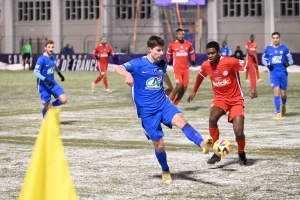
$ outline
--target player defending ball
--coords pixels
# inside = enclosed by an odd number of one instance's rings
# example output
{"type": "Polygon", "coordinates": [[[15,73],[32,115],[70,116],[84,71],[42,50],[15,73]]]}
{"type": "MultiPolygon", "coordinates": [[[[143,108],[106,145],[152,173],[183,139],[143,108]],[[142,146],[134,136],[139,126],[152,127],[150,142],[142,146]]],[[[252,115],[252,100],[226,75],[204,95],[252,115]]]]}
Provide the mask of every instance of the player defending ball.
{"type": "MultiPolygon", "coordinates": [[[[240,84],[239,71],[244,71],[246,67],[249,71],[251,82],[251,88],[249,94],[250,98],[257,98],[255,71],[254,65],[232,57],[224,56],[226,57],[220,56],[219,45],[217,42],[213,41],[207,44],[206,49],[208,60],[203,63],[197,76],[193,91],[188,97],[188,102],[191,102],[194,98],[198,89],[205,77],[209,77],[211,81],[214,94],[214,100],[210,107],[209,128],[210,135],[213,139],[214,142],[218,140],[220,135],[217,123],[221,116],[229,112],[228,117],[228,122],[233,123],[233,130],[235,134],[238,147],[239,162],[242,166],[247,164],[246,153],[244,152],[246,141],[244,133],[244,99],[240,84]]],[[[222,159],[222,158],[214,154],[208,161],[209,164],[214,164],[222,159]]]]}

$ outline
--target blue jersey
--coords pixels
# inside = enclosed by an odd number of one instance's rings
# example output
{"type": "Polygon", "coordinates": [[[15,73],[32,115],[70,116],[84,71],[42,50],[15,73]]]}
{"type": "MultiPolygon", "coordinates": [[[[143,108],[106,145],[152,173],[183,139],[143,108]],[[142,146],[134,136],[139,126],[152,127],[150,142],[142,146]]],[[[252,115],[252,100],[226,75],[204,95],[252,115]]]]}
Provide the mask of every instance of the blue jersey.
{"type": "Polygon", "coordinates": [[[289,50],[287,46],[282,44],[281,43],[278,47],[274,47],[271,45],[266,47],[266,48],[262,57],[262,63],[265,65],[273,65],[273,67],[274,67],[272,71],[269,71],[270,75],[274,77],[286,76],[287,75],[287,71],[285,67],[284,66],[285,63],[293,64],[293,61],[289,50]],[[288,61],[287,58],[290,58],[288,61]]]}
{"type": "Polygon", "coordinates": [[[228,48],[230,47],[224,46],[226,47],[221,47],[220,50],[220,54],[223,56],[231,56],[232,55],[232,51],[228,48]]]}
{"type": "Polygon", "coordinates": [[[148,58],[145,56],[141,58],[134,59],[122,65],[126,71],[130,72],[133,77],[134,81],[134,85],[131,89],[134,102],[137,112],[138,117],[140,118],[151,115],[156,112],[160,110],[168,103],[170,103],[170,101],[164,92],[163,81],[164,74],[166,73],[167,65],[164,61],[159,61],[158,63],[154,63],[150,62],[148,58]]]}
{"type": "MultiPolygon", "coordinates": [[[[34,71],[39,73],[44,77],[50,80],[55,84],[56,84],[55,80],[54,79],[54,72],[57,71],[55,62],[56,58],[56,55],[54,54],[53,53],[51,58],[48,57],[43,54],[41,54],[36,63],[34,71]]],[[[41,81],[38,77],[37,83],[37,87],[44,87],[49,88],[49,87],[42,79],[41,81]]]]}

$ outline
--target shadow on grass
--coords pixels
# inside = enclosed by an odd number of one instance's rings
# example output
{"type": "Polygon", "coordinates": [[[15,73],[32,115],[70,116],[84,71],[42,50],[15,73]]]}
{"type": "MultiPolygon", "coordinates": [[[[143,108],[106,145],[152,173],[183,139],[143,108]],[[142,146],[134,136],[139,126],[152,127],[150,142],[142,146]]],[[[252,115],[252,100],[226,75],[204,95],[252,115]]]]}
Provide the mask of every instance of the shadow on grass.
{"type": "Polygon", "coordinates": [[[69,121],[61,121],[60,124],[65,125],[72,125],[76,123],[77,122],[79,121],[71,120],[69,121]]]}
{"type": "MultiPolygon", "coordinates": [[[[209,169],[221,169],[224,171],[236,171],[236,169],[230,169],[226,168],[225,167],[232,165],[236,165],[237,163],[239,166],[239,162],[238,159],[233,159],[235,160],[232,160],[220,165],[213,166],[209,169]],[[224,168],[225,168],[224,170],[223,168],[224,168]]],[[[247,165],[243,167],[251,166],[254,165],[257,161],[262,160],[267,160],[265,159],[249,159],[248,157],[247,161],[247,165]]]]}
{"type": "Polygon", "coordinates": [[[193,107],[189,107],[181,108],[181,110],[188,111],[195,111],[201,109],[208,109],[208,107],[206,106],[191,106],[193,107]]]}
{"type": "MultiPolygon", "coordinates": [[[[209,185],[215,186],[217,187],[222,186],[222,185],[212,182],[203,180],[198,178],[193,177],[195,173],[196,176],[197,172],[195,171],[183,171],[181,172],[173,173],[171,172],[172,179],[175,180],[187,180],[192,181],[209,185]]],[[[159,175],[155,175],[152,177],[159,179],[163,178],[162,177],[160,173],[159,175]]]]}
{"type": "Polygon", "coordinates": [[[295,116],[300,116],[300,113],[298,112],[287,112],[284,116],[284,117],[295,116]]]}

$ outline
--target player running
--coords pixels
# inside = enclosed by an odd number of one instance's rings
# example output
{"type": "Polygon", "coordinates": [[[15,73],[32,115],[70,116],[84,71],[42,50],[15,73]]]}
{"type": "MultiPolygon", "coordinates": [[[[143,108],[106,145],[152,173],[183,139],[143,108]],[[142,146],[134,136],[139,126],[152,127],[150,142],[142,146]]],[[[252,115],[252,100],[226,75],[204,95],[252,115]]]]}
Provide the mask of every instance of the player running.
{"type": "Polygon", "coordinates": [[[171,53],[173,56],[174,78],[175,78],[176,86],[172,93],[171,93],[169,99],[175,104],[173,105],[178,105],[184,94],[188,86],[189,82],[189,59],[188,55],[190,54],[191,58],[191,62],[192,66],[196,66],[195,59],[195,55],[194,50],[192,44],[188,41],[184,40],[184,33],[183,29],[178,29],[176,30],[176,34],[177,40],[169,45],[169,47],[167,51],[166,58],[169,64],[171,64],[172,63],[171,58],[171,53]]]}
{"type": "Polygon", "coordinates": [[[141,58],[134,59],[122,65],[115,68],[115,72],[122,76],[124,75],[126,84],[131,87],[132,96],[137,115],[141,120],[142,127],[144,128],[147,139],[152,141],[154,145],[156,157],[162,169],[162,182],[169,184],[173,181],[172,180],[167,161],[167,156],[163,139],[164,135],[162,128],[161,123],[170,128],[176,126],[181,129],[188,139],[194,142],[198,146],[202,148],[204,153],[208,153],[207,143],[211,143],[212,139],[210,136],[204,140],[198,131],[196,130],[186,121],[181,112],[176,106],[171,103],[164,90],[163,81],[168,86],[168,90],[172,90],[173,86],[167,73],[167,63],[162,59],[165,42],[163,39],[157,36],[152,36],[147,40],[148,55],[141,58]]]}
{"type": "Polygon", "coordinates": [[[271,38],[272,36],[272,45],[267,46],[262,57],[262,63],[269,69],[270,81],[274,94],[274,102],[277,115],[276,114],[277,119],[282,119],[282,115],[286,115],[286,108],[287,94],[286,94],[288,82],[288,76],[287,67],[293,64],[293,60],[289,50],[287,46],[283,44],[280,44],[280,32],[273,32],[271,38]],[[280,110],[280,95],[281,97],[282,103],[281,112],[280,110]]]}
{"type": "MultiPolygon", "coordinates": [[[[250,42],[249,40],[246,44],[246,49],[247,53],[246,58],[247,61],[252,63],[255,67],[256,70],[257,80],[259,82],[263,81],[263,79],[260,79],[260,76],[258,67],[257,50],[257,45],[255,41],[254,43],[255,37],[253,34],[250,37],[250,42]]],[[[249,73],[247,69],[246,73],[246,77],[245,81],[248,82],[249,82],[248,77],[249,73]]]]}
{"type": "MultiPolygon", "coordinates": [[[[240,83],[239,71],[244,71],[246,67],[249,71],[251,80],[251,88],[249,95],[252,99],[257,97],[255,73],[255,69],[252,64],[232,57],[226,57],[220,56],[219,45],[217,42],[213,41],[207,44],[206,49],[208,57],[207,61],[203,62],[198,74],[196,80],[192,93],[188,97],[188,102],[191,102],[194,98],[198,89],[205,77],[209,77],[211,81],[214,94],[214,99],[210,107],[209,128],[210,136],[212,137],[214,142],[218,140],[220,135],[217,123],[221,116],[226,114],[228,111],[228,122],[233,123],[233,128],[238,146],[239,161],[240,165],[246,165],[247,163],[245,149],[244,120],[244,99],[240,83]]],[[[222,159],[215,154],[206,162],[209,164],[214,164],[222,159]]]]}
{"type": "Polygon", "coordinates": [[[47,42],[46,40],[44,47],[45,51],[38,59],[35,66],[34,73],[33,73],[37,78],[37,89],[40,94],[40,97],[44,107],[42,110],[42,113],[43,117],[44,117],[48,109],[52,106],[59,106],[67,103],[67,97],[62,87],[55,81],[54,76],[54,74],[55,70],[61,79],[61,81],[64,81],[65,79],[55,64],[56,56],[53,52],[54,48],[54,43],[52,40],[48,40],[47,42]],[[52,104],[50,103],[51,99],[51,94],[56,99],[52,104]]]}
{"type": "Polygon", "coordinates": [[[91,83],[92,87],[92,92],[96,91],[95,90],[95,85],[101,81],[103,78],[103,83],[106,89],[107,93],[112,93],[113,91],[109,89],[108,84],[107,75],[107,71],[109,59],[109,55],[110,56],[114,57],[114,53],[113,48],[109,45],[107,45],[107,40],[105,36],[102,36],[100,39],[101,45],[96,47],[94,50],[92,54],[92,57],[96,59],[98,64],[99,72],[100,75],[97,77],[95,81],[91,83]]]}

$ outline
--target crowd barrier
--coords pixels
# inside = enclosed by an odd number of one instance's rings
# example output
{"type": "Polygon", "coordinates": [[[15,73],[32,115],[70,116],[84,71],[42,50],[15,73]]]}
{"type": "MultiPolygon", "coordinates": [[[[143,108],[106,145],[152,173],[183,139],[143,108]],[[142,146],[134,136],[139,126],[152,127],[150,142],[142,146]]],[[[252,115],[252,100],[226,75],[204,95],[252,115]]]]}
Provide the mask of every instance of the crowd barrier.
{"type": "MultiPolygon", "coordinates": [[[[98,69],[96,62],[97,61],[92,58],[91,54],[79,54],[69,55],[61,54],[57,54],[57,58],[56,63],[58,67],[61,71],[97,71],[98,69]]],[[[109,64],[117,64],[119,65],[127,62],[132,59],[141,57],[146,55],[144,54],[120,54],[116,53],[114,57],[109,57],[109,64]]],[[[8,64],[20,64],[22,61],[22,54],[0,54],[0,62],[8,64]]],[[[207,58],[207,54],[196,54],[196,63],[199,67],[207,58]]],[[[294,61],[294,65],[300,65],[300,53],[292,54],[294,61]]],[[[34,67],[37,60],[40,54],[32,54],[32,62],[31,66],[34,67]]],[[[261,58],[262,54],[258,54],[259,65],[261,65],[261,58]]],[[[165,60],[165,54],[164,57],[165,60]]]]}

